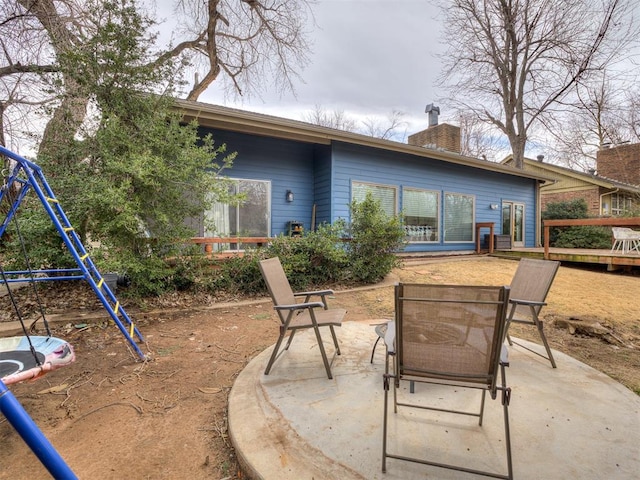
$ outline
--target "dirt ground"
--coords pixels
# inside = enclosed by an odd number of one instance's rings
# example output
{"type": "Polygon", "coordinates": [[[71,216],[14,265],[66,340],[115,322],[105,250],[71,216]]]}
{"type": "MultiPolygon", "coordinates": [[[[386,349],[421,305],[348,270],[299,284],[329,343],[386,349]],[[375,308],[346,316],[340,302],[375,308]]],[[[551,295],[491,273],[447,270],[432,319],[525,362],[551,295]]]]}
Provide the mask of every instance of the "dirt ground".
{"type": "MultiPolygon", "coordinates": [[[[173,295],[145,305],[124,305],[148,341],[145,347],[154,360],[144,363],[137,361],[117,329],[107,324],[87,286],[63,287],[61,282],[58,287],[42,289],[40,296],[56,326],[55,335],[68,340],[75,346],[77,362],[33,382],[10,386],[13,393],[79,478],[112,479],[246,479],[239,469],[227,434],[226,399],[237,375],[255,355],[274,344],[279,323],[268,300],[223,303],[207,297],[189,298],[173,295]]],[[[640,394],[640,303],[636,300],[640,287],[640,276],[562,267],[557,275],[543,313],[551,346],[599,369],[640,394]]],[[[372,289],[336,292],[333,304],[348,309],[346,321],[389,318],[393,315],[393,281],[468,284],[508,284],[518,264],[514,261],[484,257],[438,259],[425,263],[409,263],[394,272],[390,282],[372,289]]],[[[0,416],[0,479],[48,479],[47,472],[4,418],[0,416]]],[[[511,334],[536,341],[533,328],[514,325],[511,334]]]]}

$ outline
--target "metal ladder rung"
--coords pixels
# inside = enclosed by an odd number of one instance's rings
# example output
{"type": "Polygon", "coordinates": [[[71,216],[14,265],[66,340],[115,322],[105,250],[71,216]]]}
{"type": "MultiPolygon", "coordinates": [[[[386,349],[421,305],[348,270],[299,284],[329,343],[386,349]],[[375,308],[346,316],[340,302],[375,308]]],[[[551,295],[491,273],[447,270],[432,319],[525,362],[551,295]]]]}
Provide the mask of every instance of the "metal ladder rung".
{"type": "Polygon", "coordinates": [[[6,225],[18,209],[20,203],[31,188],[37,195],[60,235],[68,250],[73,257],[82,273],[83,278],[89,282],[94,292],[129,343],[143,360],[147,358],[133,339],[135,333],[142,342],[145,342],[143,337],[107,285],[103,288],[104,280],[93,263],[89,255],[47,182],[41,169],[38,165],[20,156],[0,145],[0,154],[12,159],[16,162],[5,189],[0,190],[0,201],[11,188],[14,181],[22,184],[22,191],[14,201],[6,216],[4,223],[0,224],[0,239],[6,228],[6,225]],[[129,325],[129,331],[123,326],[123,321],[129,325]],[[22,171],[27,178],[19,178],[22,171]],[[99,284],[95,282],[94,275],[99,278],[99,284]]]}

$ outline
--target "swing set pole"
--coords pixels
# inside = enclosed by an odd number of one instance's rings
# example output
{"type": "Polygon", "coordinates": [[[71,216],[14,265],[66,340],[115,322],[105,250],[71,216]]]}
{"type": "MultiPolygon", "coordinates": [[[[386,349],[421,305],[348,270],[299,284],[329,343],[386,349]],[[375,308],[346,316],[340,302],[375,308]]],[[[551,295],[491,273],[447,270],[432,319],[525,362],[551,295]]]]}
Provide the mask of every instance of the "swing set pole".
{"type": "Polygon", "coordinates": [[[0,379],[0,412],[3,414],[43,465],[56,480],[77,480],[77,477],[37,426],[13,394],[7,388],[4,383],[0,379]]]}

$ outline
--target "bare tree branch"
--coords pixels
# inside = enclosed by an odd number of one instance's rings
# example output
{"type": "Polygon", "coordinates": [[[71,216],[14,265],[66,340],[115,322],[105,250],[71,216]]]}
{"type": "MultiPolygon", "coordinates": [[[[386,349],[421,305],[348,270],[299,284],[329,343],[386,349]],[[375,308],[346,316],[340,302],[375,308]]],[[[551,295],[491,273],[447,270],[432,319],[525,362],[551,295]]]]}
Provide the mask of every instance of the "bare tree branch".
{"type": "Polygon", "coordinates": [[[24,73],[53,73],[59,71],[58,67],[53,65],[23,65],[19,63],[11,65],[4,67],[0,67],[0,77],[17,74],[24,73]]]}
{"type": "MultiPolygon", "coordinates": [[[[188,66],[195,81],[188,91],[187,98],[194,101],[215,82],[220,82],[237,94],[259,93],[269,77],[282,90],[294,90],[294,82],[306,64],[309,46],[307,42],[306,22],[313,0],[174,0],[176,13],[168,27],[179,36],[178,42],[158,51],[156,57],[147,59],[147,66],[162,66],[172,62],[176,65],[176,78],[182,78],[188,66]]],[[[50,112],[39,149],[44,152],[73,139],[85,119],[90,99],[83,93],[81,82],[66,75],[57,68],[60,58],[78,51],[92,39],[98,26],[89,19],[88,13],[106,3],[99,0],[6,0],[0,3],[0,100],[3,104],[5,121],[20,111],[18,99],[29,98],[23,92],[29,91],[36,103],[46,99],[51,91],[63,87],[62,93],[50,105],[50,112]],[[3,96],[18,84],[22,92],[11,98],[3,96]]],[[[131,1],[135,8],[142,8],[141,4],[131,1]]],[[[12,123],[4,121],[5,127],[12,123]]]]}
{"type": "Polygon", "coordinates": [[[552,0],[454,0],[441,3],[446,20],[445,41],[449,48],[442,56],[445,66],[439,84],[448,90],[448,100],[457,106],[458,111],[472,111],[485,121],[494,125],[506,135],[511,146],[515,165],[522,169],[527,141],[535,127],[544,121],[541,117],[555,105],[563,102],[574,93],[576,84],[585,81],[628,53],[627,49],[638,37],[638,26],[630,12],[636,2],[632,0],[573,0],[569,2],[559,2],[552,0]]]}
{"type": "Polygon", "coordinates": [[[364,134],[369,135],[373,137],[390,140],[398,136],[402,136],[403,141],[406,136],[406,129],[408,124],[404,119],[404,113],[396,110],[393,110],[384,120],[374,117],[369,117],[362,121],[364,128],[364,134]],[[404,133],[399,132],[400,129],[404,129],[404,133]]]}
{"type": "Polygon", "coordinates": [[[356,120],[350,117],[342,110],[336,110],[330,111],[326,110],[320,105],[315,105],[314,110],[304,115],[304,121],[317,125],[351,132],[355,132],[357,129],[357,124],[356,120]]]}

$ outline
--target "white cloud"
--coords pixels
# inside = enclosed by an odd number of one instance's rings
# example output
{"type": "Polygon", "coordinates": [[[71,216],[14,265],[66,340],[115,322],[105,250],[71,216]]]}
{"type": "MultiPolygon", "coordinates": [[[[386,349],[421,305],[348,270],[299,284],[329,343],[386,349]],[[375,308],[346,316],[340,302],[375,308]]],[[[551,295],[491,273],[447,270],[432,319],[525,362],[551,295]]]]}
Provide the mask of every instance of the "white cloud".
{"type": "MultiPolygon", "coordinates": [[[[302,74],[304,82],[296,83],[296,95],[290,94],[280,96],[276,88],[266,89],[262,94],[262,98],[228,99],[219,88],[211,88],[200,97],[200,101],[239,108],[262,113],[300,120],[318,104],[327,110],[341,110],[355,118],[379,117],[383,119],[394,110],[403,111],[409,124],[408,132],[413,133],[427,127],[427,117],[424,111],[425,105],[433,102],[437,95],[433,86],[439,71],[438,62],[434,54],[440,46],[439,41],[440,26],[434,18],[438,11],[430,2],[423,0],[395,0],[391,2],[374,0],[320,0],[314,9],[316,24],[312,32],[313,50],[310,55],[311,63],[302,74]]],[[[441,106],[442,113],[446,115],[446,106],[441,106]]]]}

